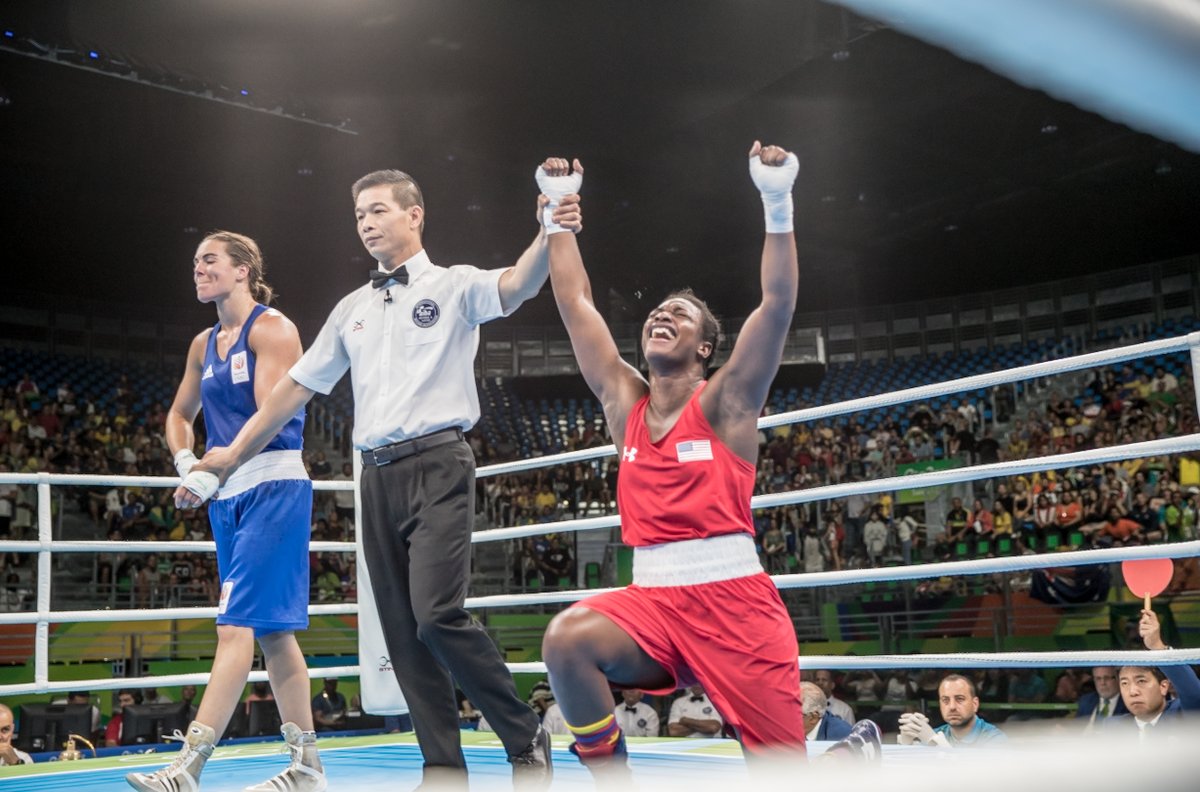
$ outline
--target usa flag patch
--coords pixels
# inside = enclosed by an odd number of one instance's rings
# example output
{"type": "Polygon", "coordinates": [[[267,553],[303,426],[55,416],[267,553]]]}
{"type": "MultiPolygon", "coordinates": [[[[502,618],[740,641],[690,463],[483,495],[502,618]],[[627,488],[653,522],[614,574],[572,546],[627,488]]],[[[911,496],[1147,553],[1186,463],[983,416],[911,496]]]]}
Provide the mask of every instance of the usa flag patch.
{"type": "Polygon", "coordinates": [[[692,440],[676,443],[677,462],[689,462],[713,460],[711,440],[692,440]]]}

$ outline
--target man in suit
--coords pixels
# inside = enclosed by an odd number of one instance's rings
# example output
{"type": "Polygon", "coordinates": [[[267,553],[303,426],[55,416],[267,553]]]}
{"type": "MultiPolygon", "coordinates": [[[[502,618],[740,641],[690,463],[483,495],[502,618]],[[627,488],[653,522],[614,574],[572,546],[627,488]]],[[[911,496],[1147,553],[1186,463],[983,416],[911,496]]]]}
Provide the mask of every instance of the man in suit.
{"type": "MultiPolygon", "coordinates": [[[[1135,726],[1140,741],[1153,741],[1159,729],[1175,730],[1187,721],[1200,721],[1200,715],[1193,714],[1200,710],[1200,678],[1189,666],[1164,666],[1160,668],[1136,666],[1124,666],[1119,671],[1120,692],[1129,715],[1109,718],[1105,728],[1130,733],[1135,726]],[[1176,697],[1168,700],[1167,696],[1171,685],[1175,687],[1176,697]]],[[[1150,610],[1143,610],[1138,631],[1150,651],[1161,651],[1171,648],[1162,641],[1158,617],[1150,610]]]]}
{"type": "Polygon", "coordinates": [[[806,740],[829,741],[839,741],[849,735],[852,729],[851,724],[827,710],[827,699],[820,687],[811,682],[801,682],[801,688],[804,726],[806,733],[806,740]]]}
{"type": "Polygon", "coordinates": [[[1096,690],[1080,697],[1077,706],[1076,719],[1083,723],[1085,733],[1090,732],[1111,717],[1128,714],[1128,710],[1121,698],[1118,669],[1111,666],[1098,666],[1093,668],[1092,675],[1096,690]]]}

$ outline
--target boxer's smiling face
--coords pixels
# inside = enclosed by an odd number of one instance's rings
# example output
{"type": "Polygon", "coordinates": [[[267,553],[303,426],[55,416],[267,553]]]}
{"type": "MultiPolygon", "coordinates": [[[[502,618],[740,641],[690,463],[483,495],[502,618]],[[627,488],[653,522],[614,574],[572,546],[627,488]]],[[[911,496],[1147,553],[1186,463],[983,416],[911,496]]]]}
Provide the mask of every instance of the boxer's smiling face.
{"type": "Polygon", "coordinates": [[[198,300],[204,304],[226,297],[231,294],[238,283],[249,278],[249,267],[245,265],[238,265],[228,253],[226,242],[214,239],[207,239],[199,245],[193,260],[193,276],[198,300]]]}
{"type": "Polygon", "coordinates": [[[701,310],[690,301],[682,298],[670,298],[651,311],[643,326],[642,343],[644,353],[649,363],[674,361],[685,353],[689,356],[696,355],[703,359],[712,354],[712,345],[701,337],[703,318],[701,310]]]}

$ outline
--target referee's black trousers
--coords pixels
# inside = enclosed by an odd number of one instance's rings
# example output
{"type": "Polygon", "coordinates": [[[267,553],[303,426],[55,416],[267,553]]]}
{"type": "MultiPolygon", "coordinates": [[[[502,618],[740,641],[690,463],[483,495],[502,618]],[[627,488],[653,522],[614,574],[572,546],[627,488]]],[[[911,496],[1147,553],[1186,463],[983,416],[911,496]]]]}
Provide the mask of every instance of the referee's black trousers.
{"type": "Polygon", "coordinates": [[[528,749],[540,722],[535,712],[517,696],[514,682],[495,644],[463,607],[469,579],[472,520],[474,515],[474,456],[466,441],[445,444],[380,467],[364,465],[361,480],[363,514],[361,519],[365,557],[390,659],[410,711],[426,767],[466,768],[461,746],[455,682],[482,712],[511,756],[528,749]]]}

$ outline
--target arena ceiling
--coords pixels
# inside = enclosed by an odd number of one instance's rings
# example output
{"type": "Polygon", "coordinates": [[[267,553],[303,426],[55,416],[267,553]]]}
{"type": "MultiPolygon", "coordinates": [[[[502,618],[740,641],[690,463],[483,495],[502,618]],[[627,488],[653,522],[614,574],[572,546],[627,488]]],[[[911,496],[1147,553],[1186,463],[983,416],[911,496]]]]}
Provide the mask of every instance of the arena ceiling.
{"type": "MultiPolygon", "coordinates": [[[[308,124],[0,50],[0,155],[4,200],[1,222],[7,288],[141,304],[148,314],[208,322],[211,310],[195,306],[189,278],[190,256],[203,231],[220,227],[247,232],[261,241],[282,306],[311,335],[338,297],[362,281],[370,264],[354,234],[348,186],[359,174],[381,167],[405,168],[424,185],[428,208],[427,246],[438,263],[508,264],[533,237],[533,167],[546,155],[579,156],[586,166],[584,251],[600,301],[638,313],[670,287],[691,284],[726,314],[744,314],[756,299],[762,215],[741,156],[756,136],[794,148],[803,160],[796,196],[802,269],[801,310],[820,310],[946,296],[1071,277],[1200,251],[1200,156],[1049,97],[865,18],[813,0],[613,0],[589,3],[461,0],[206,0],[178,2],[11,0],[0,7],[0,24],[14,35],[116,61],[249,95],[237,100],[289,109],[330,126],[308,124]]],[[[518,321],[553,322],[553,305],[544,295],[518,321]]]]}

